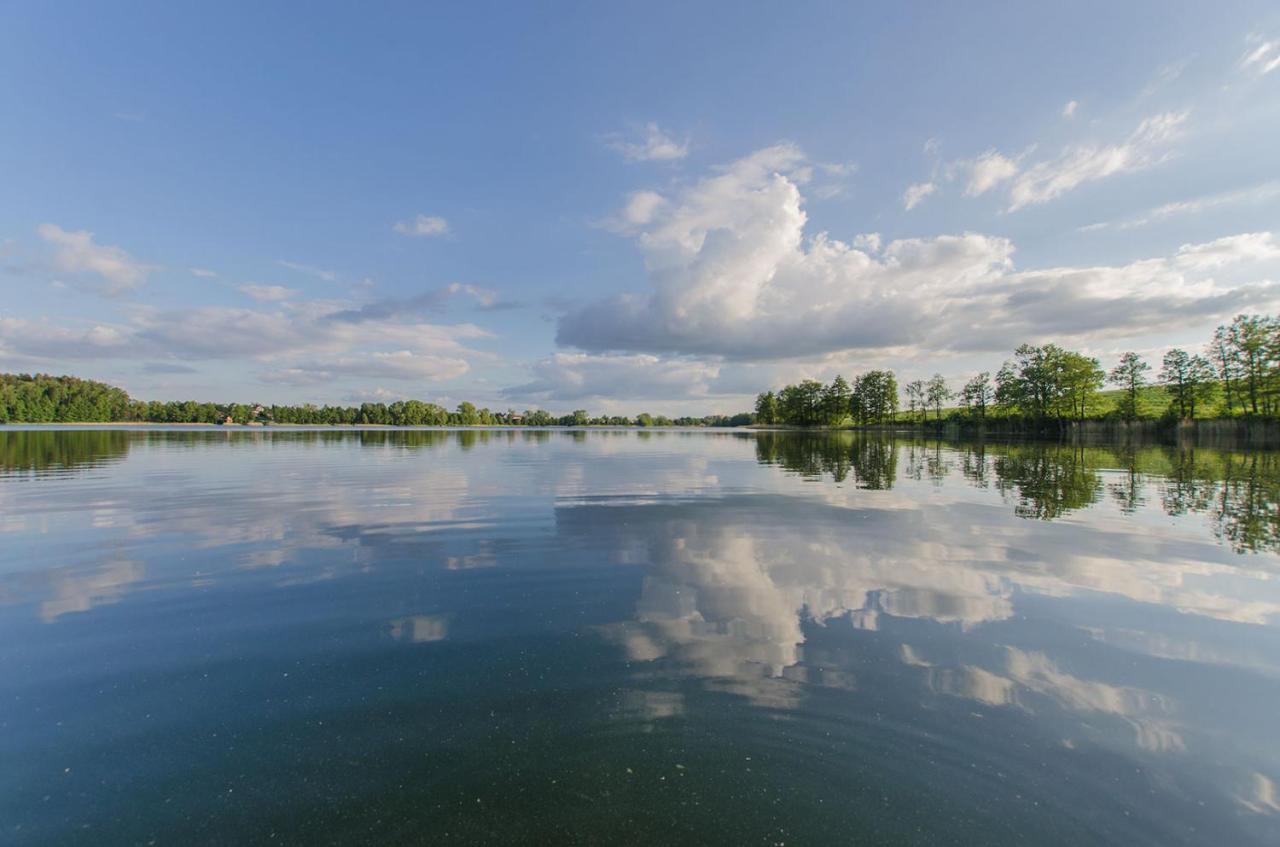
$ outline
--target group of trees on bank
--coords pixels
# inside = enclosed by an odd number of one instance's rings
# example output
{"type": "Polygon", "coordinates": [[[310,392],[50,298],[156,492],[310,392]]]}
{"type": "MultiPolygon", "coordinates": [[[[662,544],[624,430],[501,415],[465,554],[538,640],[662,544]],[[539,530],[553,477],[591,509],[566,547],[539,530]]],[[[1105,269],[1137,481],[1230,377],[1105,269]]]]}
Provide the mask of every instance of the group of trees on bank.
{"type": "Polygon", "coordinates": [[[871,425],[897,421],[941,421],[945,417],[967,421],[998,419],[1058,423],[1107,418],[1130,420],[1163,417],[1180,420],[1201,417],[1280,417],[1280,320],[1269,316],[1241,315],[1219,328],[1201,353],[1175,348],[1164,353],[1158,372],[1136,352],[1125,352],[1111,372],[1104,371],[1096,358],[1052,344],[1019,346],[994,376],[988,371],[980,372],[954,391],[942,375],[905,384],[906,409],[898,415],[897,384],[892,371],[870,371],[850,385],[839,375],[827,386],[813,379],[756,397],[756,422],[805,426],[871,425]],[[1107,384],[1115,390],[1104,394],[1107,384]]]}
{"type": "Polygon", "coordinates": [[[786,386],[778,392],[768,391],[757,396],[754,413],[755,422],[761,424],[781,424],[803,426],[825,425],[834,426],[850,421],[859,425],[886,423],[894,419],[898,409],[898,387],[893,371],[873,370],[856,377],[852,385],[838,374],[828,386],[813,379],[786,386]]]}
{"type": "Polygon", "coordinates": [[[518,413],[514,410],[492,411],[464,401],[451,411],[437,404],[414,400],[385,403],[364,403],[359,406],[228,404],[188,401],[144,401],[131,399],[124,390],[98,382],[67,376],[0,374],[0,423],[127,422],[170,423],[267,423],[316,425],[469,426],[737,426],[751,423],[751,415],[670,418],[645,412],[634,418],[619,416],[592,416],[585,410],[576,410],[564,416],[538,409],[518,413]]]}

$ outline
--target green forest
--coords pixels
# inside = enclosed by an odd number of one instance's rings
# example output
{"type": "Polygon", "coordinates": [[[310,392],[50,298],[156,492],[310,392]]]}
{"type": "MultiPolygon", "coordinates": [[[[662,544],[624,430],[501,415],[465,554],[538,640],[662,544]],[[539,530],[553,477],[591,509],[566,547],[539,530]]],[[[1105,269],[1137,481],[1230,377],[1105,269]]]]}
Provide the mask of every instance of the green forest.
{"type": "Polygon", "coordinates": [[[495,412],[464,401],[451,411],[433,403],[411,400],[389,403],[364,403],[358,406],[230,404],[189,401],[136,401],[120,388],[71,376],[0,374],[0,423],[78,423],[133,422],[191,424],[389,425],[396,426],[737,426],[751,423],[751,415],[670,418],[645,412],[633,418],[617,416],[590,416],[584,409],[557,416],[539,409],[517,412],[510,410],[495,412]]]}
{"type": "Polygon", "coordinates": [[[1280,415],[1280,321],[1273,317],[1241,315],[1218,328],[1201,353],[1175,348],[1165,353],[1157,370],[1136,352],[1126,352],[1108,373],[1095,358],[1053,344],[1020,346],[995,374],[980,372],[956,388],[940,374],[903,385],[901,394],[893,371],[873,370],[850,381],[838,375],[827,385],[813,379],[757,395],[754,414],[757,424],[831,427],[954,421],[960,423],[1003,422],[1063,424],[1088,420],[1184,420],[1218,418],[1273,418],[1280,415]]]}

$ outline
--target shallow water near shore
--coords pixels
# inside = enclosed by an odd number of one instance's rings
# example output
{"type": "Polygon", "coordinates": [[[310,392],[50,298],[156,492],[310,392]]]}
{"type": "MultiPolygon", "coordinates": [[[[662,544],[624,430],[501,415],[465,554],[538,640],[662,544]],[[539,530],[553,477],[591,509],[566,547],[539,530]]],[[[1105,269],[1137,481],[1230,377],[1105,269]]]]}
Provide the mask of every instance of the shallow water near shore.
{"type": "Polygon", "coordinates": [[[947,844],[1276,844],[1280,809],[1280,452],[942,442],[849,433],[446,430],[188,430],[0,430],[0,842],[20,844],[484,843],[947,844]]]}

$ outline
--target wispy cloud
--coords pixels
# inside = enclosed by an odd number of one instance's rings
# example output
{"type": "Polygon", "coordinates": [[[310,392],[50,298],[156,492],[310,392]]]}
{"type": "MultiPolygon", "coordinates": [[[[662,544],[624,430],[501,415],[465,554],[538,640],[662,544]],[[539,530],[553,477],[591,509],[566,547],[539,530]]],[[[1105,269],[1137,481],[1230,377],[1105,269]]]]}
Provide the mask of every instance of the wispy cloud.
{"type": "Polygon", "coordinates": [[[1153,77],[1139,94],[1143,97],[1151,97],[1159,91],[1177,81],[1191,63],[1195,57],[1188,56],[1178,60],[1167,63],[1159,67],[1153,77]]]}
{"type": "Polygon", "coordinates": [[[38,235],[45,241],[55,247],[54,264],[58,270],[68,273],[90,273],[101,277],[109,283],[105,293],[115,295],[141,286],[154,268],[137,260],[124,250],[115,246],[101,245],[94,242],[93,233],[86,231],[69,231],[51,223],[44,223],[37,228],[38,235]]]}
{"type": "Polygon", "coordinates": [[[679,141],[661,129],[656,122],[648,122],[637,136],[628,137],[616,133],[605,137],[609,147],[619,153],[628,161],[634,162],[647,161],[673,161],[685,158],[689,152],[688,141],[679,141]]]}
{"type": "Polygon", "coordinates": [[[191,274],[199,278],[212,279],[218,278],[219,274],[216,272],[208,269],[192,267],[188,269],[191,274]]]}
{"type": "Polygon", "coordinates": [[[238,290],[253,300],[261,302],[278,302],[287,300],[299,294],[298,290],[276,285],[262,285],[250,283],[238,286],[238,290]]]}
{"type": "Polygon", "coordinates": [[[1261,41],[1262,42],[1250,47],[1241,60],[1241,68],[1246,71],[1261,76],[1271,73],[1280,67],[1280,40],[1261,41]]]}
{"type": "Polygon", "coordinates": [[[1017,174],[1019,167],[1016,161],[1007,157],[992,149],[982,154],[972,161],[960,163],[961,168],[968,171],[969,176],[965,191],[967,196],[978,196],[1013,178],[1017,174]]]}
{"type": "Polygon", "coordinates": [[[376,320],[401,319],[444,311],[450,303],[460,297],[471,300],[478,309],[493,311],[515,308],[517,304],[501,300],[495,291],[472,284],[455,282],[443,287],[405,298],[391,298],[372,301],[357,307],[334,312],[327,316],[329,320],[357,323],[376,320]]]}
{"type": "Polygon", "coordinates": [[[1046,203],[1084,184],[1118,174],[1140,170],[1152,166],[1164,158],[1169,144],[1178,136],[1188,116],[1186,111],[1159,114],[1148,118],[1123,142],[1107,145],[1079,145],[1066,148],[1058,157],[1035,164],[1020,174],[1011,186],[1009,211],[1015,211],[1028,206],[1046,203]]]}
{"type": "Polygon", "coordinates": [[[412,219],[395,223],[391,229],[397,233],[411,237],[437,237],[447,235],[450,231],[450,225],[445,218],[438,216],[430,216],[419,213],[412,219]]]}
{"type": "Polygon", "coordinates": [[[165,375],[174,374],[191,374],[199,372],[196,368],[189,365],[172,362],[149,362],[142,365],[142,372],[149,374],[161,374],[165,375]]]}
{"type": "Polygon", "coordinates": [[[1069,119],[1074,117],[1080,104],[1075,100],[1071,100],[1065,104],[1062,110],[1062,117],[1069,119]]]}
{"type": "Polygon", "coordinates": [[[305,264],[283,260],[278,260],[277,264],[282,267],[320,279],[327,282],[333,282],[337,281],[339,276],[337,272],[305,264]]]}
{"type": "Polygon", "coordinates": [[[1272,181],[1247,188],[1208,195],[1190,200],[1167,203],[1130,218],[1114,221],[1103,221],[1083,226],[1078,229],[1084,232],[1108,229],[1128,230],[1152,224],[1171,217],[1192,215],[1222,207],[1262,202],[1280,197],[1280,181],[1272,181]]]}
{"type": "Polygon", "coordinates": [[[936,192],[937,188],[936,184],[932,182],[923,182],[910,185],[904,192],[902,198],[903,205],[906,210],[911,210],[920,204],[926,198],[936,192]]]}

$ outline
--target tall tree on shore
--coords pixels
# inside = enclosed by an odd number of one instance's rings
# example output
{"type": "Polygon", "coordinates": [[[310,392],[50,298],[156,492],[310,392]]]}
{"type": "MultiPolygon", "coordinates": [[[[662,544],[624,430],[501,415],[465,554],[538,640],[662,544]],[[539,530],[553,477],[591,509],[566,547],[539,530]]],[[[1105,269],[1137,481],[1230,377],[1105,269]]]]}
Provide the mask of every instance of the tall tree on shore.
{"type": "Polygon", "coordinates": [[[821,422],[821,403],[824,386],[818,381],[810,379],[797,384],[785,386],[779,394],[779,401],[781,416],[784,422],[795,425],[808,426],[814,425],[821,422]]]}
{"type": "Polygon", "coordinates": [[[1060,424],[1069,419],[1082,420],[1086,415],[1106,377],[1097,360],[1052,344],[1037,346],[1025,344],[1015,350],[1014,359],[1005,363],[996,377],[996,397],[999,404],[1008,409],[1016,409],[1023,414],[1036,419],[1056,418],[1060,424]]]}
{"type": "Polygon", "coordinates": [[[1248,403],[1247,409],[1253,414],[1269,412],[1268,378],[1277,357],[1277,321],[1273,318],[1262,316],[1237,315],[1226,329],[1226,336],[1243,381],[1248,403]]]}
{"type": "Polygon", "coordinates": [[[773,424],[778,423],[778,400],[773,391],[759,393],[756,399],[755,408],[756,422],[766,424],[773,424]]]}
{"type": "Polygon", "coordinates": [[[908,398],[911,419],[913,420],[918,409],[923,416],[927,410],[925,396],[926,393],[924,381],[918,379],[912,381],[905,386],[905,391],[908,398]]]}
{"type": "Polygon", "coordinates": [[[997,406],[1005,413],[1011,413],[1019,409],[1019,401],[1021,393],[1021,384],[1012,361],[1005,361],[997,373],[995,379],[994,399],[997,406]]]}
{"type": "Polygon", "coordinates": [[[942,414],[942,406],[952,395],[947,386],[946,380],[941,374],[935,373],[926,384],[926,396],[928,404],[935,409],[937,420],[941,422],[942,414]]]}
{"type": "Polygon", "coordinates": [[[879,424],[891,419],[898,409],[898,390],[896,378],[893,372],[888,370],[873,370],[856,377],[853,390],[855,400],[851,402],[851,408],[855,408],[860,418],[858,423],[869,424],[879,424]]]}
{"type": "Polygon", "coordinates": [[[1055,364],[1057,383],[1054,389],[1058,395],[1058,414],[1060,418],[1067,417],[1082,421],[1086,418],[1090,407],[1094,402],[1106,376],[1096,359],[1071,351],[1060,350],[1055,364]]]}
{"type": "Polygon", "coordinates": [[[976,414],[981,419],[985,419],[987,407],[993,400],[993,392],[990,372],[984,371],[971,378],[964,386],[960,395],[963,403],[970,414],[976,414]]]}
{"type": "Polygon", "coordinates": [[[823,384],[817,380],[807,379],[800,384],[803,411],[802,420],[807,425],[814,425],[820,423],[822,419],[822,400],[824,389],[823,384]]]}
{"type": "MultiPolygon", "coordinates": [[[[1215,331],[1212,339],[1206,349],[1208,356],[1215,364],[1218,378],[1222,381],[1224,401],[1228,417],[1233,414],[1235,402],[1239,394],[1240,363],[1233,347],[1230,328],[1221,324],[1215,331]]],[[[1242,410],[1245,402],[1241,398],[1242,410]]]]}
{"type": "Polygon", "coordinates": [[[1119,407],[1121,414],[1129,420],[1137,419],[1138,409],[1137,400],[1139,391],[1146,383],[1145,375],[1152,368],[1135,352],[1130,351],[1123,354],[1119,362],[1110,372],[1109,379],[1111,383],[1121,387],[1125,392],[1119,407]]]}
{"type": "Polygon", "coordinates": [[[1024,344],[1016,348],[1013,360],[1005,363],[998,375],[998,391],[1003,403],[1016,408],[1030,417],[1041,418],[1048,416],[1053,398],[1053,376],[1055,369],[1051,363],[1058,349],[1054,344],[1040,347],[1024,344]]]}
{"type": "Polygon", "coordinates": [[[823,390],[822,403],[825,423],[832,426],[839,425],[850,412],[850,401],[853,393],[850,385],[841,375],[837,375],[829,385],[823,390]]]}
{"type": "Polygon", "coordinates": [[[1160,375],[1161,381],[1165,383],[1171,397],[1171,407],[1180,419],[1195,419],[1197,401],[1206,401],[1212,389],[1215,373],[1212,364],[1202,356],[1189,354],[1183,350],[1174,347],[1165,354],[1160,375]]]}

